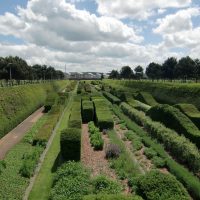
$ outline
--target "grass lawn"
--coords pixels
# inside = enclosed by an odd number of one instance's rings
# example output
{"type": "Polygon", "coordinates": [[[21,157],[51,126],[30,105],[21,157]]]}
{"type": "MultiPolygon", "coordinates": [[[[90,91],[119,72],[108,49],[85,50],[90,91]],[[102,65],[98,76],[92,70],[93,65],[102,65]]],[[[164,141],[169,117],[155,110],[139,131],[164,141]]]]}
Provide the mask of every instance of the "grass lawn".
{"type": "Polygon", "coordinates": [[[56,132],[56,134],[48,151],[46,155],[42,165],[39,173],[36,179],[33,187],[28,199],[31,200],[48,200],[52,184],[53,180],[54,172],[54,164],[56,160],[59,155],[60,149],[60,133],[62,129],[67,128],[67,122],[69,118],[70,110],[73,98],[71,98],[68,103],[67,107],[65,108],[63,117],[61,118],[60,125],[56,132]]]}

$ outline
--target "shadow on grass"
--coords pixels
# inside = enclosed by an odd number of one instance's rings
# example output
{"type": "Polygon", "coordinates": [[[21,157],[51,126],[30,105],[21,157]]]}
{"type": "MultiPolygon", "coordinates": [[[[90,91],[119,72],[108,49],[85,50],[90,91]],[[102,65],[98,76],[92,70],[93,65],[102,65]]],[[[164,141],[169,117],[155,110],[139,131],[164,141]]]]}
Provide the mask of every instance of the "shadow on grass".
{"type": "Polygon", "coordinates": [[[55,161],[51,169],[52,174],[53,173],[56,172],[59,167],[65,162],[63,158],[62,157],[61,153],[60,151],[56,159],[55,160],[55,161]]]}

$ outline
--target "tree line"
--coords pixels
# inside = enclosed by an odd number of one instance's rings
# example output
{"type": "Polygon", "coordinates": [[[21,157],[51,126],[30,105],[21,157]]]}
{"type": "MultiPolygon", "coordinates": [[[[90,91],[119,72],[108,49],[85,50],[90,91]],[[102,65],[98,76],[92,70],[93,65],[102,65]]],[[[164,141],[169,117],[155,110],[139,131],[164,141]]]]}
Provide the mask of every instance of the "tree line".
{"type": "Polygon", "coordinates": [[[114,79],[118,79],[122,78],[127,79],[135,79],[148,78],[154,80],[164,79],[165,80],[171,80],[180,79],[182,80],[193,79],[197,81],[200,77],[200,60],[198,59],[194,59],[194,60],[188,56],[184,57],[179,60],[178,61],[175,57],[171,57],[166,60],[165,60],[163,64],[159,64],[154,62],[151,62],[146,68],[145,74],[142,66],[136,66],[133,71],[130,66],[123,66],[119,72],[116,70],[112,70],[109,76],[109,78],[114,79]]]}
{"type": "Polygon", "coordinates": [[[47,80],[62,79],[64,78],[64,74],[62,71],[58,70],[57,71],[54,67],[43,65],[41,65],[37,64],[32,66],[28,65],[26,61],[16,56],[16,57],[9,56],[9,57],[2,58],[4,57],[0,57],[0,79],[11,80],[9,79],[22,80],[47,80]]]}

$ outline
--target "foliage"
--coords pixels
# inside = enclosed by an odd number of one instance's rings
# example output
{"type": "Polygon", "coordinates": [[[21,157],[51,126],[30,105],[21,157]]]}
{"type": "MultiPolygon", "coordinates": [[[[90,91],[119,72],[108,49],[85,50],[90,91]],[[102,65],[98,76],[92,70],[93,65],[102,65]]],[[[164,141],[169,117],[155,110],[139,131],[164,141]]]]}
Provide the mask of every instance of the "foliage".
{"type": "Polygon", "coordinates": [[[157,156],[157,153],[151,148],[145,148],[144,153],[148,159],[152,159],[153,157],[157,156]]]}
{"type": "Polygon", "coordinates": [[[154,106],[158,104],[151,94],[146,92],[140,92],[136,97],[136,99],[142,102],[151,106],[154,106]]]}
{"type": "Polygon", "coordinates": [[[142,200],[142,198],[138,196],[130,196],[119,194],[113,195],[109,195],[101,194],[99,195],[88,195],[83,198],[83,200],[142,200]]]}
{"type": "Polygon", "coordinates": [[[121,101],[120,99],[107,92],[103,92],[103,95],[110,101],[111,101],[112,104],[116,104],[119,105],[121,101]]]}
{"type": "Polygon", "coordinates": [[[53,200],[66,200],[64,199],[73,200],[81,200],[83,196],[89,194],[91,190],[90,187],[90,176],[86,169],[80,164],[82,163],[74,162],[66,162],[68,163],[62,165],[57,171],[55,177],[52,190],[51,191],[50,199],[53,200]]]}
{"type": "Polygon", "coordinates": [[[168,199],[185,200],[189,200],[190,198],[187,192],[181,183],[177,181],[175,177],[171,175],[167,174],[164,174],[158,171],[151,171],[145,175],[138,178],[136,185],[136,193],[140,195],[145,199],[150,200],[164,200],[168,199]]]}
{"type": "Polygon", "coordinates": [[[178,110],[178,109],[168,105],[159,105],[151,108],[147,113],[153,120],[161,122],[166,126],[173,129],[180,134],[183,134],[194,143],[199,147],[200,147],[200,132],[199,130],[188,117],[178,110]]]}
{"type": "Polygon", "coordinates": [[[61,149],[61,153],[63,158],[67,160],[72,160],[79,161],[80,159],[80,154],[81,136],[81,131],[82,130],[78,129],[69,128],[64,130],[61,133],[60,143],[61,149]]]}
{"type": "Polygon", "coordinates": [[[198,178],[193,175],[195,174],[190,173],[186,168],[174,161],[164,149],[162,145],[158,143],[150,137],[144,129],[138,125],[128,117],[123,114],[119,108],[120,107],[115,106],[114,105],[113,110],[118,117],[123,120],[126,121],[127,127],[137,133],[138,136],[140,136],[145,146],[152,147],[158,154],[158,155],[166,161],[166,165],[168,169],[172,174],[176,176],[176,177],[187,189],[190,193],[193,198],[195,199],[199,199],[200,197],[200,192],[199,187],[200,189],[200,183],[198,178]]]}
{"type": "Polygon", "coordinates": [[[139,125],[143,125],[145,129],[151,136],[151,137],[155,138],[164,145],[165,149],[169,151],[179,162],[183,163],[188,166],[191,171],[198,173],[200,170],[200,154],[196,146],[193,144],[183,136],[179,136],[177,133],[172,130],[167,128],[163,125],[157,122],[152,121],[149,117],[145,116],[145,114],[135,109],[130,107],[128,104],[122,102],[121,107],[124,113],[126,114],[139,125]]]}
{"type": "Polygon", "coordinates": [[[141,111],[146,112],[152,107],[148,105],[136,100],[132,99],[133,100],[128,100],[127,103],[136,109],[141,111]]]}
{"type": "Polygon", "coordinates": [[[133,70],[128,66],[124,66],[123,68],[122,66],[120,73],[120,77],[126,79],[130,79],[131,78],[133,74],[133,70]]]}
{"type": "Polygon", "coordinates": [[[93,121],[94,117],[94,111],[93,102],[88,100],[83,100],[82,103],[82,118],[83,122],[87,123],[91,121],[93,121]]]}
{"type": "Polygon", "coordinates": [[[106,194],[117,194],[121,192],[122,190],[122,186],[117,182],[113,180],[109,179],[106,177],[102,175],[96,177],[95,178],[92,182],[92,184],[94,188],[94,193],[97,194],[101,193],[106,194]]]}
{"type": "Polygon", "coordinates": [[[93,122],[90,122],[89,124],[90,140],[91,145],[94,147],[94,150],[102,150],[103,148],[104,142],[102,138],[102,136],[98,128],[96,127],[95,126],[93,122]]]}
{"type": "Polygon", "coordinates": [[[47,111],[51,110],[52,107],[55,103],[56,99],[58,96],[56,92],[51,92],[47,94],[47,96],[44,107],[44,112],[49,112],[47,111]]]}
{"type": "Polygon", "coordinates": [[[120,155],[121,151],[118,145],[114,144],[108,144],[106,147],[106,148],[105,152],[106,156],[107,159],[112,158],[118,158],[120,155]]]}
{"type": "Polygon", "coordinates": [[[182,112],[186,115],[186,116],[190,118],[193,123],[200,129],[200,113],[198,109],[193,105],[191,104],[177,104],[173,106],[177,108],[182,112]]]}
{"type": "Polygon", "coordinates": [[[120,77],[119,72],[116,70],[112,70],[109,76],[110,79],[116,79],[120,77]]]}
{"type": "Polygon", "coordinates": [[[153,80],[155,79],[159,79],[160,78],[162,73],[161,70],[161,65],[160,65],[156,63],[153,62],[149,64],[146,69],[146,75],[153,80]]]}
{"type": "Polygon", "coordinates": [[[4,160],[0,160],[0,175],[2,172],[6,167],[6,162],[4,160]]]}
{"type": "Polygon", "coordinates": [[[156,156],[155,155],[152,159],[152,161],[155,166],[155,167],[160,168],[162,168],[166,166],[166,160],[160,157],[156,156]]]}

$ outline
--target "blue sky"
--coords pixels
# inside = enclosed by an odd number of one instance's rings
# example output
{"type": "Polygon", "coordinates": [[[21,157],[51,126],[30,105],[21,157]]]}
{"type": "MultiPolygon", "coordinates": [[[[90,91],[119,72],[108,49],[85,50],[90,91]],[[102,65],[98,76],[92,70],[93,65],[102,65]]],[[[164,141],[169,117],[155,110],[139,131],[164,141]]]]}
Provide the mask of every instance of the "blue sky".
{"type": "Polygon", "coordinates": [[[61,70],[66,65],[68,71],[109,71],[113,68],[119,69],[123,65],[129,65],[133,68],[138,65],[147,66],[149,62],[155,61],[161,63],[167,58],[173,56],[178,58],[189,55],[194,58],[199,57],[200,45],[200,4],[198,0],[148,0],[141,2],[137,0],[117,0],[113,1],[103,0],[33,0],[29,1],[25,0],[0,0],[0,56],[16,55],[26,59],[29,64],[33,64],[37,63],[53,65],[61,70]]]}

